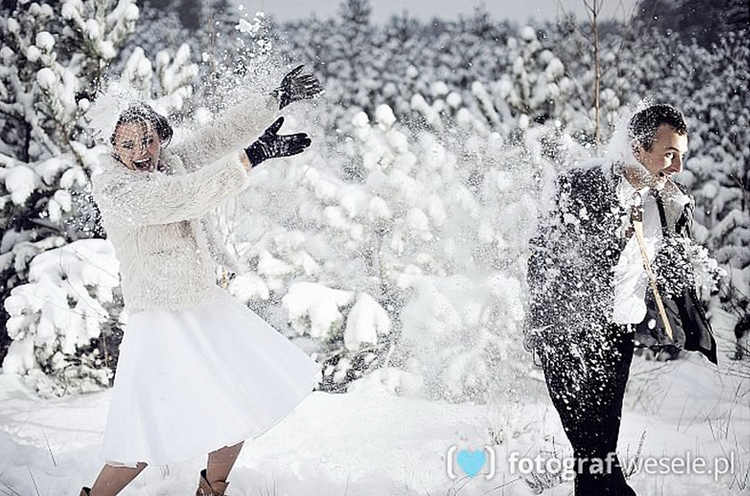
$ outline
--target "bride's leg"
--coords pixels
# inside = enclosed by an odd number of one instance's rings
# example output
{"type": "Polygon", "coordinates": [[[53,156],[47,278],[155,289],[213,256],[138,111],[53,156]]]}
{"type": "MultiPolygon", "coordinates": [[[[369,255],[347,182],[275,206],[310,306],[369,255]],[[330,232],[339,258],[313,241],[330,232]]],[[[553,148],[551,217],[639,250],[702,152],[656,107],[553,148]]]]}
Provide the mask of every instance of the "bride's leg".
{"type": "Polygon", "coordinates": [[[133,480],[139,474],[146,468],[147,463],[138,463],[135,468],[120,466],[104,465],[89,493],[90,496],[115,496],[133,480]]]}
{"type": "Polygon", "coordinates": [[[244,443],[241,442],[233,446],[225,447],[209,453],[208,460],[207,469],[201,472],[201,477],[197,494],[199,496],[223,495],[226,490],[228,484],[226,481],[242,448],[244,443]]]}

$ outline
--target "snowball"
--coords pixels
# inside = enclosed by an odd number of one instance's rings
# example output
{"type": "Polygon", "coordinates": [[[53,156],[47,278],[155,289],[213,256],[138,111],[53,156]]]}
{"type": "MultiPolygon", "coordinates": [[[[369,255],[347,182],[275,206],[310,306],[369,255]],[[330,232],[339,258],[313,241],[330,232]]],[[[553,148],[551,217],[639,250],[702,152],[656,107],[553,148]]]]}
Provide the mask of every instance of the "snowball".
{"type": "Polygon", "coordinates": [[[414,65],[411,65],[407,68],[406,72],[406,76],[411,79],[415,79],[419,75],[419,71],[414,65]]]}
{"type": "Polygon", "coordinates": [[[209,123],[213,119],[213,115],[209,109],[205,107],[198,107],[194,112],[194,119],[197,126],[203,126],[209,123]]]}
{"type": "Polygon", "coordinates": [[[240,19],[239,24],[235,25],[235,30],[239,31],[239,32],[248,34],[254,38],[260,31],[263,26],[262,18],[265,16],[262,12],[257,12],[253,22],[249,22],[244,19],[240,19]]]}

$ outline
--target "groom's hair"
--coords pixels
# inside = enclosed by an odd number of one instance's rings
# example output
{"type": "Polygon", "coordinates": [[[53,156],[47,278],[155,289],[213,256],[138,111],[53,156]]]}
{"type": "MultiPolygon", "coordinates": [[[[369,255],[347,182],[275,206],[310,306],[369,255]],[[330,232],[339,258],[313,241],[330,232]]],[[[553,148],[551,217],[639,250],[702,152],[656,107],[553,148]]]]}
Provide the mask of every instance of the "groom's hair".
{"type": "Polygon", "coordinates": [[[686,135],[688,131],[686,122],[681,112],[670,105],[666,104],[654,104],[639,111],[631,118],[628,128],[628,134],[631,141],[643,147],[646,151],[650,151],[655,141],[656,132],[659,127],[664,124],[668,125],[674,129],[674,131],[680,135],[686,135]]]}

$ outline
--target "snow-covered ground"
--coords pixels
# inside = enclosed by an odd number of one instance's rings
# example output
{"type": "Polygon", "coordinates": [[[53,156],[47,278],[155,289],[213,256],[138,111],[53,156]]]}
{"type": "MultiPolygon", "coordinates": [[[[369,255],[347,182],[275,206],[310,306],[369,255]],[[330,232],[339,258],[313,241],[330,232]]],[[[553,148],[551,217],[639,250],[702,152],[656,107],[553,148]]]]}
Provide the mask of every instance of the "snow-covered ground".
{"type": "MultiPolygon", "coordinates": [[[[530,378],[524,393],[526,400],[517,405],[452,404],[396,395],[394,385],[404,379],[399,371],[381,370],[360,381],[351,393],[337,395],[315,392],[286,419],[262,437],[247,443],[232,475],[230,488],[232,496],[255,495],[323,496],[342,495],[526,495],[535,494],[522,473],[512,473],[510,459],[513,452],[532,461],[543,453],[556,452],[558,458],[567,456],[569,448],[557,416],[546,395],[540,376],[530,378]],[[457,452],[482,450],[487,445],[495,454],[495,475],[488,480],[489,461],[475,477],[467,477],[457,461],[457,452]],[[489,432],[502,429],[516,433],[497,445],[489,432]],[[447,458],[457,479],[449,477],[447,458]]],[[[619,451],[624,462],[629,464],[643,439],[640,455],[642,469],[630,477],[631,486],[641,495],[734,495],[750,493],[750,363],[727,360],[732,344],[728,331],[719,330],[720,364],[718,368],[694,353],[688,359],[665,363],[635,358],[627,395],[619,451]],[[689,462],[691,472],[702,468],[696,458],[706,461],[705,471],[717,469],[725,474],[687,473],[679,459],[689,462]],[[676,473],[662,473],[668,461],[676,473]],[[660,464],[647,471],[646,463],[660,464]]],[[[39,399],[13,376],[0,374],[0,495],[24,496],[77,494],[81,485],[92,483],[101,465],[98,454],[109,398],[108,391],[58,399],[39,399]]],[[[146,496],[192,494],[204,458],[168,467],[150,467],[121,494],[146,496]]],[[[561,482],[544,493],[551,495],[571,494],[572,482],[561,482]]]]}

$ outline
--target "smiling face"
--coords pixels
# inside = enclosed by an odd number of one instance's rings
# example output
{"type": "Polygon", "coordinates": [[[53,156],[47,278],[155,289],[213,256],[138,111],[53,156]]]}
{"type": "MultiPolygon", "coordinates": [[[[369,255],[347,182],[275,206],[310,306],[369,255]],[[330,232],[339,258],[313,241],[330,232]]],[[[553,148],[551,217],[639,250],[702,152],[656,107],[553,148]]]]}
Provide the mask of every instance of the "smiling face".
{"type": "Polygon", "coordinates": [[[153,123],[147,120],[120,123],[114,134],[113,145],[115,158],[129,169],[151,172],[155,170],[159,161],[161,141],[153,123]]]}
{"type": "Polygon", "coordinates": [[[669,176],[682,171],[684,158],[688,150],[688,141],[687,134],[681,134],[668,124],[661,124],[656,131],[653,144],[649,150],[642,146],[635,148],[635,155],[638,160],[656,180],[658,184],[664,184],[669,176]]]}

